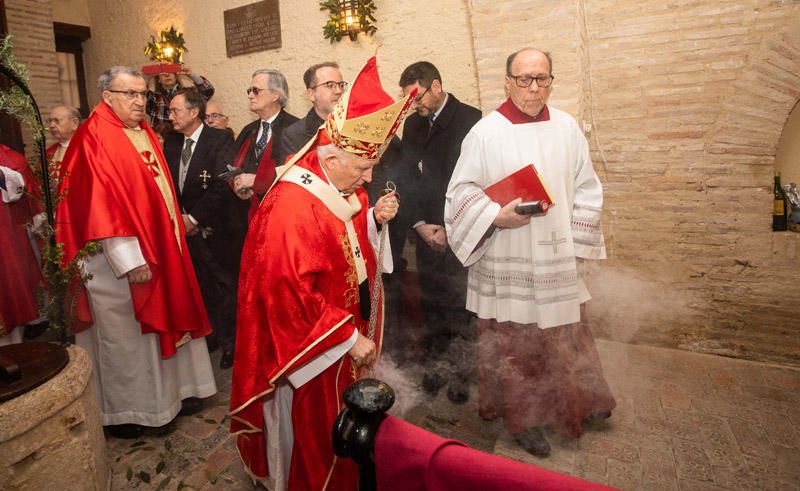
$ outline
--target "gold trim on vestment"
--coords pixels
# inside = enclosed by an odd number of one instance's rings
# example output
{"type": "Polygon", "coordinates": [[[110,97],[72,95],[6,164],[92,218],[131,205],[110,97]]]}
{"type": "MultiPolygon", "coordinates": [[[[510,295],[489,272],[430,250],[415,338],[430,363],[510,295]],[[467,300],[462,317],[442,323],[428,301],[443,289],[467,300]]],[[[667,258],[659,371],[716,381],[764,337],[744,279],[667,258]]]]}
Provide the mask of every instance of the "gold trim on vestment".
{"type": "Polygon", "coordinates": [[[353,314],[347,314],[347,316],[319,338],[312,343],[285,365],[273,378],[269,380],[269,388],[261,393],[253,397],[235,409],[229,412],[231,419],[236,414],[252,403],[257,399],[275,390],[274,382],[279,378],[300,358],[310,350],[329,336],[333,332],[353,317],[353,314]]]}

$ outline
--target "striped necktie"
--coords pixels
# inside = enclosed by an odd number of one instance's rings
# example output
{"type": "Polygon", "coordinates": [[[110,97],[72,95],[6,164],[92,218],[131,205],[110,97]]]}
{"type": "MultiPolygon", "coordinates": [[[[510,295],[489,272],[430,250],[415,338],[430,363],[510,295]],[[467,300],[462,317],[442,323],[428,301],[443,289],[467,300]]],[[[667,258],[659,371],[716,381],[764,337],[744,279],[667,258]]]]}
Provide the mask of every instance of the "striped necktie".
{"type": "Polygon", "coordinates": [[[270,123],[266,121],[262,121],[262,133],[256,144],[256,158],[259,162],[262,155],[267,145],[270,128],[270,123]]]}
{"type": "Polygon", "coordinates": [[[185,145],[181,154],[181,161],[179,177],[179,189],[182,193],[188,169],[189,163],[191,159],[192,155],[192,146],[194,142],[191,138],[186,138],[185,145]]]}

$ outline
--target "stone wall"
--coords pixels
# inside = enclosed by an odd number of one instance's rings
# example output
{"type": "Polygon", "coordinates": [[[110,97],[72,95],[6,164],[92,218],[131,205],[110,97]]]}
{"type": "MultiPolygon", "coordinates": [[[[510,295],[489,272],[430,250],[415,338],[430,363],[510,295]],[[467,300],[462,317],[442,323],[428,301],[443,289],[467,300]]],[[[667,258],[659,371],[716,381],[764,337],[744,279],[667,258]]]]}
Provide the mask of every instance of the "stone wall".
{"type": "Polygon", "coordinates": [[[610,259],[591,270],[592,311],[599,334],[617,340],[657,344],[728,355],[800,364],[798,253],[799,234],[771,232],[772,180],[776,148],[784,124],[800,93],[800,6],[795,2],[743,1],[737,0],[714,2],[606,1],[553,3],[545,1],[471,0],[476,62],[484,111],[503,99],[501,84],[504,56],[516,48],[529,45],[552,51],[556,78],[551,103],[569,111],[581,122],[592,124],[588,137],[606,193],[605,231],[610,259]]]}
{"type": "MultiPolygon", "coordinates": [[[[421,59],[427,59],[440,67],[446,87],[460,98],[477,105],[478,97],[466,3],[462,0],[377,2],[377,32],[372,38],[363,35],[354,43],[346,39],[339,43],[331,44],[321,36],[327,15],[319,10],[319,0],[280,1],[282,45],[279,49],[226,58],[223,11],[252,3],[248,0],[161,0],[157,2],[131,2],[127,0],[89,0],[91,19],[105,19],[111,11],[116,19],[125,19],[125,22],[92,22],[92,37],[86,44],[87,79],[93,81],[107,67],[117,64],[140,66],[149,63],[142,51],[150,36],[173,24],[183,33],[189,50],[183,58],[194,72],[206,76],[216,86],[216,96],[231,117],[231,124],[237,131],[255,117],[248,111],[245,91],[255,68],[275,67],[286,75],[290,88],[290,100],[287,110],[301,118],[311,107],[306,98],[302,75],[307,66],[332,59],[341,65],[345,80],[350,80],[369,57],[377,52],[380,72],[385,89],[394,97],[400,92],[397,82],[404,66],[421,59]]],[[[99,96],[95,88],[89,87],[90,101],[98,102],[99,96]]]]}

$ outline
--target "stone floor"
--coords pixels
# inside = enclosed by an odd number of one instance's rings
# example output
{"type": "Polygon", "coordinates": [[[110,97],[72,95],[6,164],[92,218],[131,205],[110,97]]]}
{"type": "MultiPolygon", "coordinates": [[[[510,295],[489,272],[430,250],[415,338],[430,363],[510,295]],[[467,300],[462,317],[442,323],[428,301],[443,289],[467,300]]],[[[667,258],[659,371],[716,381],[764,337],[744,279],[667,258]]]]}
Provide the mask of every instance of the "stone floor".
{"type": "MultiPolygon", "coordinates": [[[[502,429],[502,423],[485,423],[477,417],[474,386],[471,401],[461,407],[450,404],[443,392],[432,402],[403,389],[419,376],[416,372],[395,381],[399,407],[406,406],[405,419],[442,436],[460,439],[473,447],[571,475],[625,489],[658,490],[785,490],[800,489],[800,371],[756,363],[665,349],[598,341],[598,348],[618,406],[611,419],[601,427],[587,433],[577,442],[550,436],[554,451],[548,459],[538,459],[522,451],[502,429]]],[[[179,418],[163,430],[149,430],[141,441],[108,439],[113,489],[171,490],[252,489],[229,436],[227,412],[230,370],[216,373],[220,393],[206,402],[203,414],[179,418]]]]}

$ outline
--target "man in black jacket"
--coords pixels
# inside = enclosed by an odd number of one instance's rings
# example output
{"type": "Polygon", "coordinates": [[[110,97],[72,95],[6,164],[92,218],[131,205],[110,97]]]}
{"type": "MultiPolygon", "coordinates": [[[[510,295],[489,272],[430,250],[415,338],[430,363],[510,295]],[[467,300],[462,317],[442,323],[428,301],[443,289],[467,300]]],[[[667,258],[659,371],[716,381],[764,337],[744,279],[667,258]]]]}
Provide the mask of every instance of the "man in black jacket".
{"type": "Polygon", "coordinates": [[[164,142],[164,153],[167,160],[186,231],[186,240],[201,291],[216,337],[210,337],[213,351],[214,339],[218,340],[226,349],[234,345],[236,300],[232,275],[222,267],[222,261],[228,252],[229,243],[223,204],[228,192],[224,182],[217,178],[225,166],[218,157],[234,145],[231,133],[204,125],[205,113],[205,101],[202,95],[195,91],[188,90],[179,92],[171,99],[168,114],[175,131],[168,134],[164,142]]]}
{"type": "Polygon", "coordinates": [[[446,190],[460,153],[462,141],[470,129],[482,117],[479,110],[461,102],[443,89],[441,76],[435,65],[421,60],[407,67],[401,75],[399,84],[405,95],[417,88],[417,95],[411,108],[417,112],[406,119],[402,142],[402,158],[405,165],[410,166],[411,182],[401,196],[409,212],[409,223],[417,233],[416,261],[421,293],[421,305],[424,317],[423,349],[426,372],[422,385],[426,392],[434,396],[449,380],[447,396],[454,403],[465,403],[469,395],[470,350],[471,330],[469,313],[465,310],[466,300],[467,272],[448,246],[443,218],[446,190]]]}
{"type": "Polygon", "coordinates": [[[312,107],[304,118],[291,125],[283,134],[281,138],[277,161],[279,165],[283,164],[288,156],[296,153],[316,134],[317,130],[333,109],[347,86],[347,82],[343,81],[338,64],[334,62],[326,62],[310,66],[304,73],[303,79],[307,90],[307,96],[312,103],[312,107]]]}

